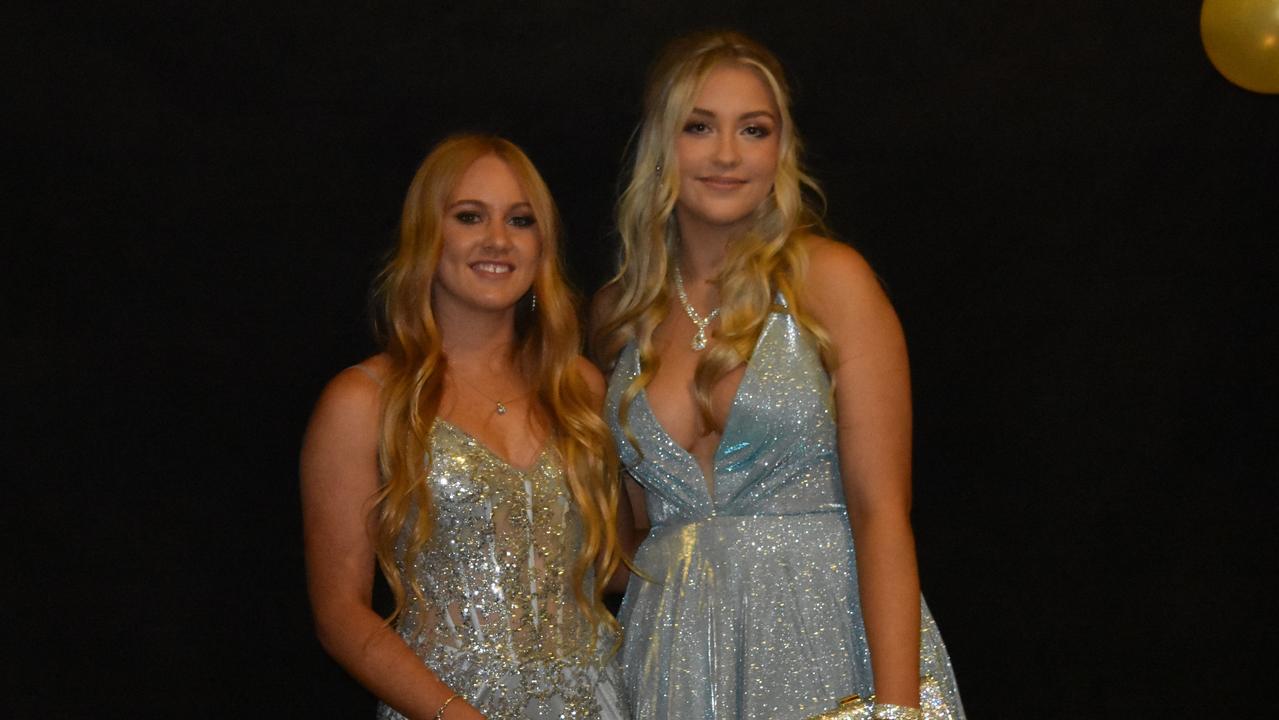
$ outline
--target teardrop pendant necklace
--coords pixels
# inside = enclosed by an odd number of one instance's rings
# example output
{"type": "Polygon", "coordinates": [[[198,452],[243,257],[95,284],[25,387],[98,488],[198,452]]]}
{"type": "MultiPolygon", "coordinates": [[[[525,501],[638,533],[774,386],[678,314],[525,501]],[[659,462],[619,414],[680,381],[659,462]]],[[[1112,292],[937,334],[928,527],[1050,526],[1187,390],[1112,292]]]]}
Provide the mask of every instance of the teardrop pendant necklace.
{"type": "Polygon", "coordinates": [[[532,391],[527,390],[515,396],[503,401],[490,396],[464,377],[456,373],[450,373],[455,378],[459,379],[478,394],[485,399],[496,406],[494,412],[498,415],[505,415],[508,411],[507,404],[515,402],[529,395],[532,391]]]}
{"type": "Polygon", "coordinates": [[[708,325],[718,316],[720,309],[717,305],[709,314],[704,317],[698,314],[689,301],[685,289],[679,268],[677,264],[674,269],[674,279],[678,297],[687,315],[696,327],[697,331],[691,343],[691,349],[698,351],[704,350],[708,342],[706,330],[708,325]]]}

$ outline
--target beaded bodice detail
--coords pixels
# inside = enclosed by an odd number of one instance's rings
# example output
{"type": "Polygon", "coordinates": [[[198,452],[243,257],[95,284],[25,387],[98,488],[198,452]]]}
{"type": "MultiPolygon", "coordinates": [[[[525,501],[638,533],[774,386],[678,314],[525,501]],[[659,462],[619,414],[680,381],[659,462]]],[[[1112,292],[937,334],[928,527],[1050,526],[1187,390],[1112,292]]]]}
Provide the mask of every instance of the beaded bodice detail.
{"type": "Polygon", "coordinates": [[[429,477],[436,521],[432,538],[422,552],[406,559],[402,540],[399,555],[402,573],[411,567],[422,587],[420,599],[405,585],[409,604],[397,627],[402,637],[437,675],[489,718],[562,717],[593,718],[600,716],[595,691],[606,657],[617,639],[597,628],[580,609],[572,585],[573,568],[582,539],[582,523],[565,483],[555,451],[548,446],[530,469],[514,468],[469,434],[438,418],[432,431],[429,477]]]}

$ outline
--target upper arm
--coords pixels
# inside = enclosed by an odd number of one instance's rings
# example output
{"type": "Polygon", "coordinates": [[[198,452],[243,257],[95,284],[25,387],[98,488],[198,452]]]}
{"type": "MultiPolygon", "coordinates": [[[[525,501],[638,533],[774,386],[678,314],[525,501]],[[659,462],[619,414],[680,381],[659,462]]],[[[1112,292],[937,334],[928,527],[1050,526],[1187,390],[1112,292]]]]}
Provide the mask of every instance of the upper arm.
{"type": "Polygon", "coordinates": [[[804,307],[829,336],[836,364],[833,370],[841,468],[850,511],[856,515],[885,511],[909,514],[912,428],[909,369],[904,335],[898,318],[872,270],[859,253],[849,247],[824,238],[809,239],[810,265],[804,288],[804,307]]]}
{"type": "Polygon", "coordinates": [[[593,297],[590,305],[588,335],[590,342],[591,357],[605,367],[611,366],[613,357],[604,358],[599,356],[605,349],[599,346],[601,339],[598,335],[605,319],[620,300],[622,288],[620,284],[614,282],[607,284],[598,290],[593,297]]]}
{"type": "MultiPolygon", "coordinates": [[[[623,492],[619,494],[619,530],[624,534],[629,532],[632,527],[647,528],[648,524],[643,490],[623,467],[618,469],[623,492]]],[[[602,408],[607,387],[606,381],[602,373],[587,359],[579,358],[579,371],[591,391],[593,398],[593,406],[597,412],[602,408]]],[[[609,451],[613,450],[610,443],[609,451]]]]}
{"type": "Polygon", "coordinates": [[[576,364],[579,374],[587,386],[591,396],[592,407],[597,413],[602,409],[606,390],[606,382],[600,370],[591,362],[587,358],[578,356],[576,364]]]}
{"type": "Polygon", "coordinates": [[[591,300],[589,318],[592,330],[598,327],[600,322],[610,309],[614,307],[620,298],[622,288],[620,284],[615,282],[611,282],[601,287],[594,295],[591,300]]]}
{"type": "Polygon", "coordinates": [[[379,486],[378,452],[379,407],[379,388],[373,380],[358,370],[348,369],[334,378],[324,390],[313,412],[302,447],[300,469],[303,527],[309,592],[319,620],[328,602],[349,600],[370,603],[375,560],[371,528],[372,499],[379,486]]]}

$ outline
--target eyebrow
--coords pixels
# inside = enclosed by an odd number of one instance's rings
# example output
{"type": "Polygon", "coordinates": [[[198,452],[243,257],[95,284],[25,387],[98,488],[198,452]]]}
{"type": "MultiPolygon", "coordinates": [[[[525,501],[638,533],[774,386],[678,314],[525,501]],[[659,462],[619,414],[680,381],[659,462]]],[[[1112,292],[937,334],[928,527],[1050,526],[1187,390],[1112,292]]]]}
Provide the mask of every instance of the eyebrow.
{"type": "MultiPolygon", "coordinates": [[[[772,113],[766,110],[758,110],[745,113],[739,116],[738,120],[752,119],[758,117],[766,117],[775,122],[776,120],[772,113]]],[[[703,108],[693,107],[691,114],[706,116],[713,118],[717,117],[714,112],[703,108]]]]}
{"type": "MultiPolygon", "coordinates": [[[[460,199],[448,205],[446,210],[450,210],[456,207],[464,205],[476,205],[487,208],[489,205],[481,200],[471,199],[460,199]]],[[[532,204],[526,201],[521,201],[510,206],[510,209],[532,208],[532,204]]]]}

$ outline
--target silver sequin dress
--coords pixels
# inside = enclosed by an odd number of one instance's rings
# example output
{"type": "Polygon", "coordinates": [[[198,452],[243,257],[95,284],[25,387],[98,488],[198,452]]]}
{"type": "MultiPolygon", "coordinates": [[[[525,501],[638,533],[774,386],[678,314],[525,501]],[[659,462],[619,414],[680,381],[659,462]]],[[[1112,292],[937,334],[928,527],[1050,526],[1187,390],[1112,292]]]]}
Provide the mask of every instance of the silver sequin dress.
{"type": "MultiPolygon", "coordinates": [[[[622,392],[639,370],[634,344],[624,348],[610,381],[605,411],[626,469],[644,489],[652,531],[636,553],[635,564],[648,580],[632,575],[620,614],[624,629],[622,659],[627,701],[635,720],[798,719],[831,710],[843,695],[873,693],[873,681],[859,599],[854,549],[842,488],[829,381],[810,336],[786,312],[775,312],[768,318],[731,408],[714,461],[713,497],[696,460],[663,431],[641,391],[629,409],[630,426],[643,452],[642,459],[625,436],[617,415],[622,392]]],[[[962,720],[964,716],[947,653],[927,606],[923,606],[921,653],[921,703],[928,719],[962,720]]]]}
{"type": "MultiPolygon", "coordinates": [[[[628,717],[621,700],[615,635],[591,624],[576,603],[570,580],[581,539],[582,526],[552,449],[544,450],[534,467],[524,471],[511,466],[470,435],[438,418],[431,435],[432,460],[429,476],[436,514],[436,528],[429,545],[411,560],[423,587],[425,602],[412,600],[397,627],[402,638],[442,680],[491,720],[568,718],[622,720],[628,717]]],[[[381,704],[378,718],[402,718],[395,710],[381,704]]]]}

